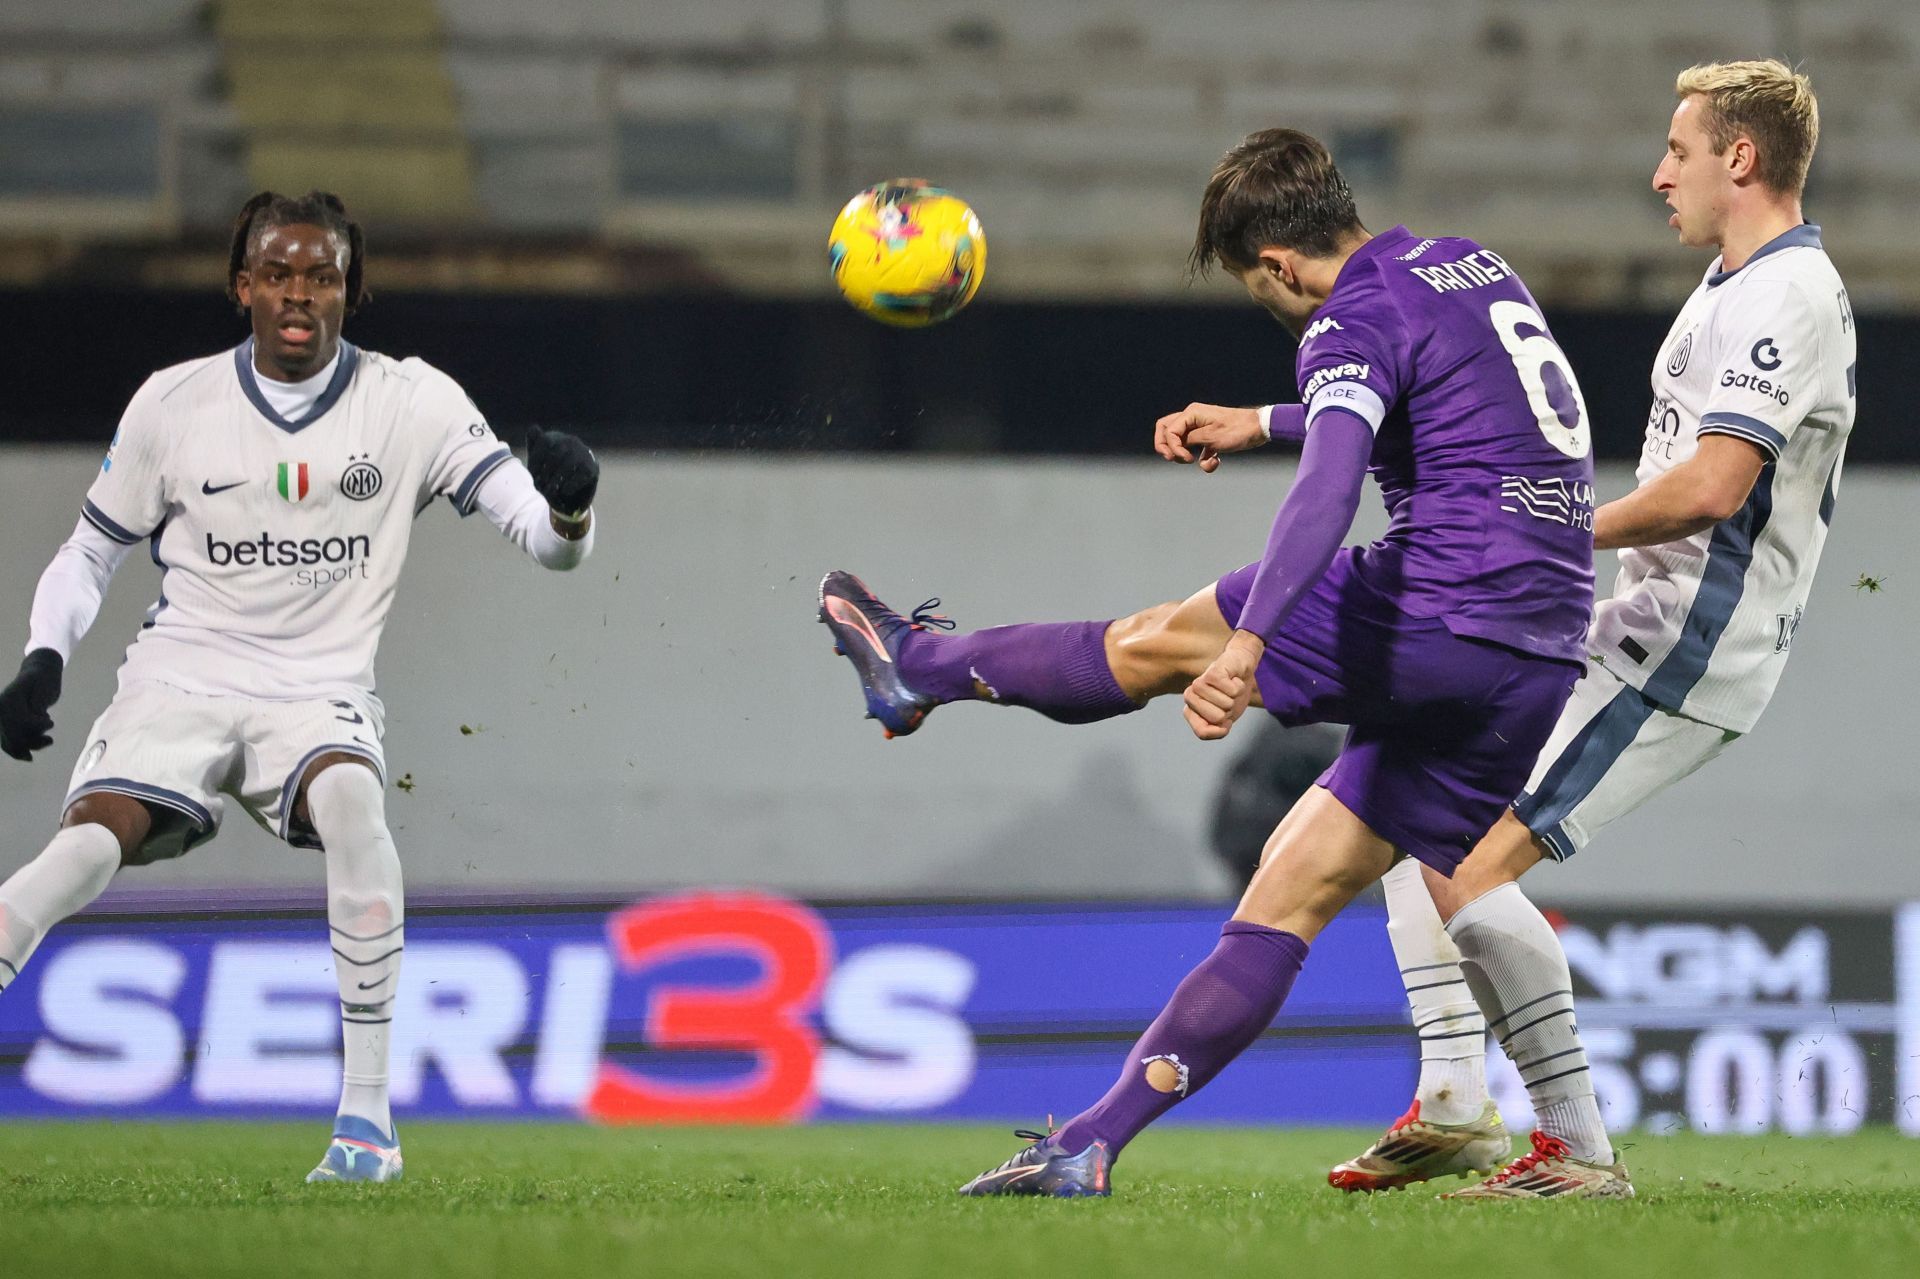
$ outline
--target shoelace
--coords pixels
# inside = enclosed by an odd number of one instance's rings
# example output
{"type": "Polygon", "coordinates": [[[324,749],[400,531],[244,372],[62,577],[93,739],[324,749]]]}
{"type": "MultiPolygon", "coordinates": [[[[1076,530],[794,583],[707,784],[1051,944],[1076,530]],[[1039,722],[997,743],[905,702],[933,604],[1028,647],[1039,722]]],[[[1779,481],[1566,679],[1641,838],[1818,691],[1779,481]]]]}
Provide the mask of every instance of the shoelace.
{"type": "Polygon", "coordinates": [[[957,627],[957,622],[945,615],[931,612],[942,604],[942,600],[936,596],[925,601],[912,612],[908,619],[911,629],[926,631],[929,627],[945,631],[954,631],[957,627]]]}
{"type": "MultiPolygon", "coordinates": [[[[1034,1143],[1043,1142],[1051,1137],[1056,1130],[1053,1114],[1048,1114],[1045,1133],[1026,1129],[1019,1129],[1013,1130],[1015,1137],[1034,1143]]],[[[939,605],[939,600],[935,599],[922,606],[924,608],[939,605]]]]}
{"type": "Polygon", "coordinates": [[[1540,1164],[1550,1159],[1564,1157],[1570,1154],[1570,1147],[1560,1140],[1535,1130],[1530,1136],[1534,1149],[1489,1179],[1490,1182],[1504,1182],[1532,1170],[1540,1164]]]}

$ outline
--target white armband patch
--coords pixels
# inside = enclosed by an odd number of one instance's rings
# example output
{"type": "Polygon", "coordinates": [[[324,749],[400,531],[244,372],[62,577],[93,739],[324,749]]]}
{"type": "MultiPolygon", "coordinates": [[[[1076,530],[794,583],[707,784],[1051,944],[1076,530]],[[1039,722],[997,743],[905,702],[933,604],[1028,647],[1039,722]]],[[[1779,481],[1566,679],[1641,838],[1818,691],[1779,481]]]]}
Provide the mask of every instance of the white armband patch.
{"type": "Polygon", "coordinates": [[[1386,414],[1386,405],[1377,393],[1362,383],[1351,381],[1337,381],[1319,387],[1308,404],[1307,419],[1309,427],[1321,412],[1330,408],[1342,409],[1362,418],[1377,436],[1386,414]]]}

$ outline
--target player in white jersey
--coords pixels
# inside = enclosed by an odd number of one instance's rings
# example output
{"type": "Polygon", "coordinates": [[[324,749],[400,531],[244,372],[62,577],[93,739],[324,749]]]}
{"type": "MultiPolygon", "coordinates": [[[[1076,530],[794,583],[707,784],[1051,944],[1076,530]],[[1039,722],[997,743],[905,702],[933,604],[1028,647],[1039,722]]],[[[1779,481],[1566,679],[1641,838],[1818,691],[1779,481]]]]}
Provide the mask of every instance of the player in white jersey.
{"type": "Polygon", "coordinates": [[[38,583],[22,670],[0,695],[0,749],[22,761],[48,745],[66,659],[95,618],[113,570],[143,540],[163,572],[161,593],[119,670],[119,693],[88,733],[75,767],[59,832],[42,853],[0,885],[0,989],[13,982],[49,928],[96,898],[119,868],[177,856],[215,835],[229,799],[289,845],[323,850],[344,1036],[343,1091],[332,1143],[309,1180],[393,1181],[403,1168],[388,1101],[388,1040],[404,938],[401,868],[383,811],[382,705],[374,693],[373,662],[417,514],[443,496],[463,515],[479,510],[546,568],[571,569],[591,552],[598,463],[577,438],[534,430],[523,467],[452,379],[418,359],[397,360],[344,343],[340,327],[362,297],[363,239],[335,196],[315,191],[295,200],[264,192],[250,200],[235,223],[228,294],[251,320],[252,337],[235,349],[156,372],[132,398],[74,530],[38,583]]]}
{"type": "Polygon", "coordinates": [[[1775,60],[1695,66],[1679,76],[1667,152],[1654,177],[1683,245],[1721,250],[1658,352],[1637,490],[1595,512],[1595,547],[1621,551],[1614,595],[1597,606],[1587,675],[1577,684],[1521,798],[1448,882],[1406,861],[1386,877],[1390,933],[1422,1044],[1421,1078],[1413,1108],[1366,1152],[1330,1172],[1334,1187],[1370,1191],[1498,1165],[1511,1143],[1485,1087],[1484,1051],[1491,1030],[1519,1071],[1538,1117],[1531,1151],[1454,1197],[1599,1197],[1633,1193],[1605,1133],[1574,1016],[1569,967],[1552,928],[1514,882],[1539,861],[1571,858],[1601,829],[1704,764],[1753,727],[1775,689],[1805,607],[1835,504],[1846,440],[1854,422],[1855,334],[1846,292],[1799,200],[1818,133],[1817,104],[1808,80],[1775,60]]]}

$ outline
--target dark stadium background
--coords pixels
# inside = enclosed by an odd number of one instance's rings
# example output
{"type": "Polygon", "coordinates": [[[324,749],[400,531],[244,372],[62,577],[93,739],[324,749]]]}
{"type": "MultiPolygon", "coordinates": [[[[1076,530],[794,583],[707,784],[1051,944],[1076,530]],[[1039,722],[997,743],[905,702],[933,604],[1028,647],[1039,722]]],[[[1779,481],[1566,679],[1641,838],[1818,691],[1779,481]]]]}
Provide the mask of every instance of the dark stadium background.
{"type": "MultiPolygon", "coordinates": [[[[1198,398],[1241,405],[1296,399],[1291,336],[1248,304],[1000,302],[990,296],[935,332],[893,331],[866,321],[834,301],[663,294],[642,298],[404,293],[382,289],[377,255],[368,274],[375,299],[350,323],[349,338],[376,350],[420,356],[456,374],[496,425],[535,423],[578,431],[599,446],[642,449],[1137,456],[1151,440],[1152,417],[1198,398]]],[[[0,328],[24,337],[0,347],[5,429],[13,440],[93,442],[152,368],[236,343],[245,333],[213,283],[199,293],[77,288],[0,292],[0,328]],[[101,340],[108,329],[152,335],[138,344],[101,340]]],[[[1600,459],[1637,460],[1648,398],[1648,361],[1672,322],[1670,312],[1547,307],[1552,329],[1578,370],[1600,459]]],[[[1910,379],[1920,368],[1920,317],[1861,311],[1859,317],[1861,429],[1849,446],[1849,463],[1920,462],[1920,430],[1910,426],[1910,379]]]]}

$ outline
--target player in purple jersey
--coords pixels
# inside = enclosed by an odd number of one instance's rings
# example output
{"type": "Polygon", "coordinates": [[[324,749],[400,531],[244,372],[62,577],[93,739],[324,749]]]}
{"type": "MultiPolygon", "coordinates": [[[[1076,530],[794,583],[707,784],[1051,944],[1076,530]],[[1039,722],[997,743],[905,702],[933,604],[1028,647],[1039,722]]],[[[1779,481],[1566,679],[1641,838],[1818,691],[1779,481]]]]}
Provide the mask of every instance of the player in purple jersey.
{"type": "Polygon", "coordinates": [[[1304,440],[1299,473],[1275,520],[1264,557],[1190,597],[1115,621],[1019,625],[954,636],[933,634],[928,606],[902,618],[844,572],[822,582],[820,615],[860,674],[870,711],[894,735],[913,731],[937,704],[974,699],[1029,707],[1065,723],[1086,723],[1129,712],[1156,696],[1184,692],[1186,722],[1202,740],[1222,739],[1254,699],[1284,723],[1341,722],[1351,726],[1342,754],[1280,824],[1215,951],[1184,979],[1099,1103],[962,1188],[965,1194],[1106,1195],[1111,1162],[1141,1129],[1210,1080],[1272,1023],[1321,928],[1403,852],[1448,875],[1518,794],[1583,664],[1592,596],[1591,465],[1584,407],[1570,371],[1527,290],[1499,256],[1464,240],[1367,233],[1325,146],[1294,130],[1253,134],[1217,166],[1203,200],[1193,268],[1221,263],[1298,338],[1300,406],[1263,413],[1198,407],[1160,422],[1155,443],[1162,456],[1214,470],[1222,457],[1281,436],[1304,440]],[[1392,522],[1380,542],[1340,551],[1370,469],[1380,484],[1392,522]]]}

